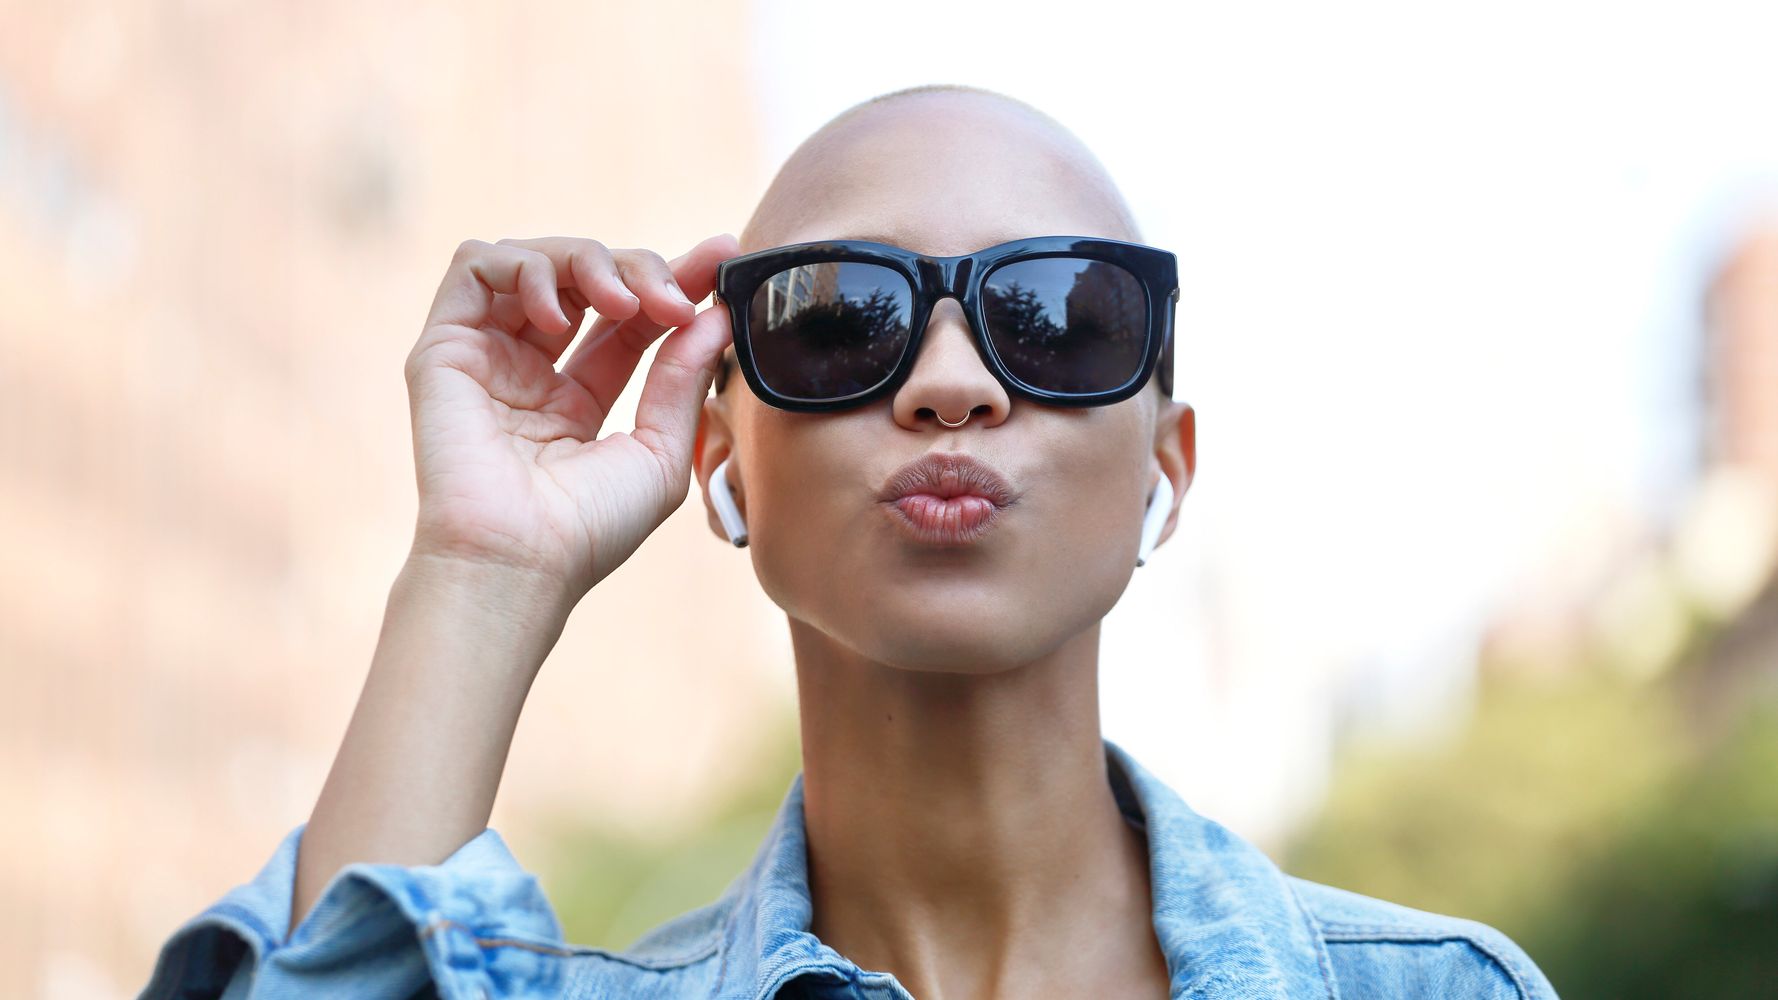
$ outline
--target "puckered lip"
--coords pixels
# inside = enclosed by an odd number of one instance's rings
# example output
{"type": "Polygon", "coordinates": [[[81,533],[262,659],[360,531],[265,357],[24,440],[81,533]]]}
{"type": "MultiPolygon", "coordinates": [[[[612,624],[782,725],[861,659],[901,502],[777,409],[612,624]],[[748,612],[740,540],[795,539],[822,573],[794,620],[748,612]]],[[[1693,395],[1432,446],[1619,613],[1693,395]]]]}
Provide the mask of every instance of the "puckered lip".
{"type": "Polygon", "coordinates": [[[944,499],[967,495],[979,496],[991,502],[997,508],[1005,508],[1016,501],[1017,495],[1006,478],[989,463],[962,452],[928,452],[908,462],[890,474],[877,495],[879,502],[892,503],[910,495],[928,494],[944,499]]]}

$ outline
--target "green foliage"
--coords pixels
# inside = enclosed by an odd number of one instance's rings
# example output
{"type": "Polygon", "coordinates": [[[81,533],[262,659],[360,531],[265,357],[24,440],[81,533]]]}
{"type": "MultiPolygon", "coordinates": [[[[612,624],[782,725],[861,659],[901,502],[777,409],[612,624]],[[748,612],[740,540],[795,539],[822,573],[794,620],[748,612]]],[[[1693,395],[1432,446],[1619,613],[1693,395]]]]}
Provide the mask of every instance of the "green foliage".
{"type": "MultiPolygon", "coordinates": [[[[1690,695],[1700,680],[1680,672],[1640,681],[1597,665],[1564,672],[1486,676],[1471,721],[1445,744],[1433,748],[1357,740],[1347,749],[1323,812],[1289,850],[1284,867],[1297,875],[1425,909],[1483,920],[1511,935],[1540,964],[1566,999],[1778,996],[1778,697],[1753,698],[1704,722],[1690,695]]],[[[753,778],[691,829],[663,838],[634,839],[598,827],[564,830],[543,875],[570,941],[620,949],[660,922],[714,900],[756,852],[801,761],[795,715],[770,725],[760,761],[745,770],[753,778]]]]}
{"type": "Polygon", "coordinates": [[[1448,745],[1430,751],[1356,745],[1343,764],[1322,814],[1289,851],[1286,867],[1295,874],[1417,907],[1482,920],[1510,934],[1538,962],[1564,997],[1778,997],[1778,700],[1756,701],[1705,727],[1688,712],[1684,674],[1640,682],[1599,669],[1580,668],[1557,677],[1494,677],[1484,684],[1469,728],[1448,745]]]}
{"type": "Polygon", "coordinates": [[[769,726],[761,760],[745,770],[750,778],[696,826],[665,837],[638,839],[597,827],[562,830],[551,839],[558,845],[540,871],[569,942],[615,949],[625,948],[643,933],[667,919],[713,901],[749,863],[765,837],[793,777],[801,767],[799,736],[793,715],[769,726]]]}

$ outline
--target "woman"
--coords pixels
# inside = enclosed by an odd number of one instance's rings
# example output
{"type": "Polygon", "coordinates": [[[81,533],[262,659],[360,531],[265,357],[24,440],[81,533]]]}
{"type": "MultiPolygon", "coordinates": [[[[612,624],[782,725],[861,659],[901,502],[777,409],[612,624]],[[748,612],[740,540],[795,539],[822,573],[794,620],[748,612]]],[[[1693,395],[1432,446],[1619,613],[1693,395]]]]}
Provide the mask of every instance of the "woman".
{"type": "Polygon", "coordinates": [[[1098,628],[1147,550],[1170,533],[1195,469],[1195,414],[1171,394],[1172,255],[1143,246],[1125,201],[1096,159],[1066,129],[1024,104],[984,90],[934,86],[900,91],[851,108],[808,139],[782,167],[740,237],[714,236],[675,260],[572,238],[465,242],[450,265],[407,365],[421,509],[410,558],[394,584],[368,682],[311,819],[288,835],[262,873],[183,926],[165,946],[146,996],[745,997],[1552,997],[1538,968],[1498,930],[1299,881],[1185,803],[1097,729],[1098,628]],[[695,472],[717,537],[748,546],[760,583],[789,618],[800,695],[803,763],[755,860],[716,901],[662,924],[621,953],[566,943],[545,896],[486,824],[521,703],[571,609],[685,499],[695,472]],[[598,433],[648,343],[669,329],[643,385],[634,433],[598,433]],[[581,347],[555,366],[587,309],[598,314],[581,347]]]}

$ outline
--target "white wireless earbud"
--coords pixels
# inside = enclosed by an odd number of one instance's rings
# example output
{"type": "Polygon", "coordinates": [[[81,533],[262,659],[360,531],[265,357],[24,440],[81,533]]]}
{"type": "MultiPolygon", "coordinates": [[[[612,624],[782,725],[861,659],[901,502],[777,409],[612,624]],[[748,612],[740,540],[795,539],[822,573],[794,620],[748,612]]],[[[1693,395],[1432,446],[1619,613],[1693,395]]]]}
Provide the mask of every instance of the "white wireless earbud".
{"type": "Polygon", "coordinates": [[[710,490],[718,515],[731,542],[737,547],[746,547],[748,538],[745,521],[734,500],[726,474],[732,456],[723,460],[712,473],[710,490]]]}
{"type": "Polygon", "coordinates": [[[1173,489],[1168,478],[1162,474],[1156,485],[1147,506],[1141,530],[1141,539],[1136,564],[1139,568],[1143,566],[1151,553],[1169,516],[1173,498],[1173,489]]]}

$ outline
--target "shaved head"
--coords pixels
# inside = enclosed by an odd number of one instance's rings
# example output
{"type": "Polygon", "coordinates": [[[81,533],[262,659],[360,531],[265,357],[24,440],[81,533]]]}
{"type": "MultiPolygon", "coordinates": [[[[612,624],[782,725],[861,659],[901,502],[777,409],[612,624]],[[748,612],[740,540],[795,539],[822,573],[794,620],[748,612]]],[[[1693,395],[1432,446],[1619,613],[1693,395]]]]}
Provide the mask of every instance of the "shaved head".
{"type": "MultiPolygon", "coordinates": [[[[1097,642],[1096,627],[1130,580],[1155,484],[1167,476],[1179,503],[1195,462],[1195,417],[1151,375],[1151,389],[1103,406],[1062,406],[1028,398],[998,374],[962,295],[948,288],[920,312],[919,348],[897,361],[896,382],[867,403],[816,413],[774,407],[749,390],[729,349],[717,374],[717,394],[705,402],[697,461],[711,533],[729,538],[711,487],[718,472],[748,530],[747,547],[760,585],[790,619],[808,732],[819,737],[857,678],[876,678],[903,697],[916,687],[865,665],[926,672],[988,675],[1052,658],[1090,691],[1092,663],[1070,661],[1097,642]],[[907,538],[908,522],[882,499],[883,487],[909,460],[953,450],[1000,469],[1009,483],[1027,488],[978,543],[933,546],[907,538]]],[[[1100,162],[1070,130],[1024,102],[975,87],[931,86],[895,91],[847,108],[802,142],[779,169],[738,239],[743,254],[806,241],[861,240],[885,243],[928,257],[956,257],[1026,237],[1069,236],[1144,243],[1126,201],[1100,162]]],[[[950,704],[957,688],[934,689],[929,707],[950,704]]],[[[769,308],[756,292],[750,302],[723,302],[726,309],[769,308]]],[[[874,714],[882,693],[858,700],[874,714]]]]}
{"type": "MultiPolygon", "coordinates": [[[[943,151],[970,152],[967,162],[1051,176],[1094,205],[1105,218],[1097,234],[1140,243],[1140,233],[1126,200],[1100,161],[1069,129],[1037,108],[999,92],[964,85],[932,84],[902,89],[868,99],[841,111],[802,142],[781,166],[739,238],[743,253],[798,240],[812,221],[838,214],[835,210],[898,180],[911,189],[957,161],[942,155],[943,151]]],[[[935,250],[902,243],[908,249],[931,253],[935,250]]],[[[982,249],[972,244],[954,252],[982,249]]]]}
{"type": "MultiPolygon", "coordinates": [[[[1073,132],[1034,106],[995,91],[964,85],[933,83],[878,95],[841,111],[798,145],[779,169],[738,238],[743,253],[791,243],[827,239],[869,239],[936,256],[963,254],[1023,236],[1066,234],[1143,241],[1132,211],[1102,163],[1073,132]]],[[[732,346],[725,351],[716,378],[716,393],[723,394],[734,362],[732,346]]]]}

